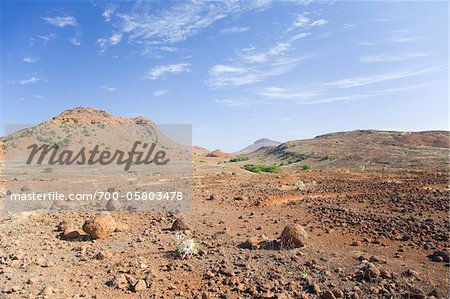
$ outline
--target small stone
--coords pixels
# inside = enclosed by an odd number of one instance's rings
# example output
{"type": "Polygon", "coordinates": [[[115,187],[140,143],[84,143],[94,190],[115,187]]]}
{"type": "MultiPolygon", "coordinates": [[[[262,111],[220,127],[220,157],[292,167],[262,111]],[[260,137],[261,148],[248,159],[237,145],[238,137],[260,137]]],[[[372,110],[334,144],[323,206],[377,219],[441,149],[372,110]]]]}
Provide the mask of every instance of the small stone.
{"type": "Polygon", "coordinates": [[[430,258],[431,261],[436,262],[443,262],[444,260],[442,256],[431,255],[430,258]]]}
{"type": "Polygon", "coordinates": [[[248,198],[245,196],[238,196],[234,198],[234,200],[239,201],[246,201],[248,198]]]}
{"type": "Polygon", "coordinates": [[[30,192],[31,190],[31,188],[27,186],[24,186],[20,188],[21,192],[30,192]]]}
{"type": "Polygon", "coordinates": [[[335,297],[338,298],[344,298],[344,292],[342,290],[338,289],[335,289],[332,291],[335,297]]]}
{"type": "Polygon", "coordinates": [[[373,263],[376,262],[380,262],[381,260],[379,257],[375,256],[371,256],[369,260],[369,261],[373,263]]]}
{"type": "Polygon", "coordinates": [[[189,230],[190,229],[188,225],[186,224],[184,220],[180,219],[176,219],[173,223],[171,229],[173,231],[189,230]]]}
{"type": "Polygon", "coordinates": [[[368,263],[363,269],[362,271],[363,279],[369,281],[376,278],[380,277],[381,273],[379,269],[372,263],[368,263]]]}
{"type": "Polygon", "coordinates": [[[36,284],[38,281],[39,280],[35,277],[31,277],[33,278],[30,278],[27,280],[27,284],[36,284]]]}
{"type": "Polygon", "coordinates": [[[62,237],[66,240],[74,240],[79,238],[80,237],[80,233],[75,229],[73,227],[65,229],[62,235],[62,237]]]}
{"type": "Polygon", "coordinates": [[[99,252],[98,252],[96,256],[95,256],[97,260],[108,260],[112,258],[113,256],[114,255],[110,252],[106,250],[104,250],[99,252]]]}
{"type": "Polygon", "coordinates": [[[64,231],[68,228],[70,228],[75,227],[75,223],[73,221],[69,220],[65,220],[61,221],[58,225],[58,230],[63,231],[64,231]]]}
{"type": "Polygon", "coordinates": [[[241,244],[242,248],[250,249],[255,250],[260,248],[259,242],[260,244],[260,239],[258,237],[254,236],[249,238],[243,243],[241,244]]]}
{"type": "Polygon", "coordinates": [[[320,294],[321,292],[320,286],[316,283],[314,282],[310,284],[307,288],[309,291],[310,292],[314,294],[320,294]]]}
{"type": "Polygon", "coordinates": [[[433,257],[437,260],[442,260],[442,261],[447,263],[450,262],[450,252],[448,251],[435,251],[432,256],[433,257]]]}
{"type": "Polygon", "coordinates": [[[329,290],[324,290],[326,291],[322,292],[321,297],[321,299],[336,299],[336,298],[333,293],[329,290]]]}
{"type": "Polygon", "coordinates": [[[107,284],[108,286],[117,288],[123,290],[127,290],[129,285],[128,281],[125,275],[126,274],[121,274],[108,281],[107,284]]]}
{"type": "Polygon", "coordinates": [[[138,280],[136,284],[134,286],[133,290],[136,292],[143,291],[147,288],[146,284],[144,280],[140,279],[141,280],[138,280]]]}
{"type": "Polygon", "coordinates": [[[392,272],[388,271],[383,269],[383,270],[380,271],[380,274],[383,279],[391,279],[393,276],[392,272]]]}

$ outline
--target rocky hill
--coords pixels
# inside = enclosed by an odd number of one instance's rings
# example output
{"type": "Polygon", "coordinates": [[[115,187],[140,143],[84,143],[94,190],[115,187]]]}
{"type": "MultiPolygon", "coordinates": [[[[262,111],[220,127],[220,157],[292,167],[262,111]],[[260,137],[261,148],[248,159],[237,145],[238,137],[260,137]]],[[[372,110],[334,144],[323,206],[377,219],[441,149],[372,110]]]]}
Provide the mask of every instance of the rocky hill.
{"type": "Polygon", "coordinates": [[[101,149],[126,150],[127,152],[135,141],[139,141],[151,143],[154,142],[159,146],[168,150],[174,153],[184,153],[190,149],[177,143],[165,136],[154,122],[141,116],[131,119],[112,115],[105,111],[87,107],[78,107],[63,112],[59,115],[34,127],[26,128],[9,135],[2,138],[3,146],[6,152],[17,157],[28,155],[29,151],[27,147],[33,144],[41,145],[46,144],[51,145],[56,144],[63,148],[69,149],[73,151],[79,151],[82,147],[99,145],[101,149]]]}
{"type": "Polygon", "coordinates": [[[264,138],[257,140],[252,144],[241,150],[236,153],[237,154],[239,155],[252,153],[253,152],[261,148],[266,147],[273,147],[277,146],[282,143],[281,142],[275,141],[268,138],[264,138]]]}
{"type": "Polygon", "coordinates": [[[385,168],[414,169],[448,169],[449,155],[449,131],[408,132],[363,130],[332,133],[319,136],[312,139],[290,141],[273,148],[262,148],[251,154],[251,157],[265,163],[274,163],[286,165],[288,169],[294,170],[321,169],[325,170],[344,169],[381,169],[385,168]]]}

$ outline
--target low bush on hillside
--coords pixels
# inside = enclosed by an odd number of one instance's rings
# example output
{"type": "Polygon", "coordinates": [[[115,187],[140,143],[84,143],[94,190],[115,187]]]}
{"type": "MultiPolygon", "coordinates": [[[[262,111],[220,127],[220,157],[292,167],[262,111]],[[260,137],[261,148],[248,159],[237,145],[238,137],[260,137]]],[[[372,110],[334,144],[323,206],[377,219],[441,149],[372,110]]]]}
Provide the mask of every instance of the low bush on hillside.
{"type": "Polygon", "coordinates": [[[250,159],[247,157],[236,157],[231,159],[230,158],[229,162],[236,162],[247,161],[250,159]]]}
{"type": "Polygon", "coordinates": [[[271,173],[280,173],[280,167],[276,165],[262,165],[248,164],[241,167],[244,169],[251,172],[258,173],[264,172],[271,173]]]}
{"type": "Polygon", "coordinates": [[[303,165],[302,168],[303,171],[310,171],[311,170],[311,166],[307,165],[303,165]]]}

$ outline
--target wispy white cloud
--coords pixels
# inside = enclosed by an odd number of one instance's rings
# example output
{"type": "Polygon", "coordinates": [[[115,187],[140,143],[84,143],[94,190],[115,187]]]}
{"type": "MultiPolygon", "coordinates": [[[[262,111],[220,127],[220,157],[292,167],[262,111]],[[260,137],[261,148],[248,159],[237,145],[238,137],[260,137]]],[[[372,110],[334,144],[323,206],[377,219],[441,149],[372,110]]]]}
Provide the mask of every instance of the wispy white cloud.
{"type": "Polygon", "coordinates": [[[46,35],[39,35],[35,38],[31,38],[30,40],[30,44],[32,45],[37,41],[41,42],[45,47],[49,42],[57,37],[58,36],[54,33],[50,33],[46,35]]]}
{"type": "Polygon", "coordinates": [[[72,16],[57,16],[55,17],[45,17],[41,18],[43,19],[48,23],[55,26],[60,27],[73,26],[77,26],[78,23],[77,22],[76,18],[72,16]]]}
{"type": "Polygon", "coordinates": [[[232,27],[226,28],[220,31],[220,33],[224,34],[233,33],[240,33],[248,31],[251,28],[249,27],[241,27],[236,26],[232,27]]]}
{"type": "Polygon", "coordinates": [[[207,82],[210,86],[214,88],[235,87],[252,84],[263,81],[270,77],[278,76],[286,73],[292,70],[301,62],[311,57],[306,55],[291,59],[278,59],[275,61],[266,62],[259,64],[254,64],[242,66],[225,65],[221,64],[213,66],[209,72],[210,77],[207,82]]]}
{"type": "Polygon", "coordinates": [[[44,97],[43,96],[35,94],[34,93],[33,97],[36,98],[40,99],[44,97]]]}
{"type": "Polygon", "coordinates": [[[378,44],[374,42],[362,41],[360,41],[356,43],[359,45],[364,46],[372,46],[378,44]]]}
{"type": "Polygon", "coordinates": [[[116,89],[115,87],[107,86],[100,86],[101,89],[109,92],[113,92],[117,90],[116,89]]]}
{"type": "MultiPolygon", "coordinates": [[[[223,19],[233,14],[251,10],[261,10],[269,7],[272,1],[262,0],[237,1],[233,0],[221,1],[205,1],[191,0],[187,1],[172,2],[165,10],[153,10],[148,3],[144,1],[136,3],[131,10],[126,12],[122,11],[120,12],[107,8],[103,14],[106,20],[111,20],[116,27],[115,34],[121,34],[130,42],[145,45],[157,45],[175,43],[182,41],[197,34],[201,31],[207,28],[219,20],[223,19]]],[[[110,37],[100,39],[98,43],[105,49],[108,45],[113,45],[110,37]]]]}
{"type": "Polygon", "coordinates": [[[307,90],[295,89],[295,90],[277,87],[266,87],[256,91],[256,94],[263,96],[267,98],[286,100],[305,101],[312,99],[315,99],[321,96],[323,94],[319,90],[315,89],[307,90]]]}
{"type": "Polygon", "coordinates": [[[170,90],[164,89],[160,90],[158,90],[153,93],[153,94],[155,97],[159,97],[164,95],[170,92],[168,91],[170,90]]]}
{"type": "Polygon", "coordinates": [[[298,64],[307,59],[311,58],[311,55],[303,55],[292,58],[288,54],[292,49],[295,42],[311,34],[307,32],[290,34],[285,40],[276,43],[272,46],[263,51],[258,50],[254,47],[244,48],[237,53],[237,57],[233,58],[231,64],[217,64],[212,67],[209,72],[210,77],[207,81],[208,85],[214,88],[235,87],[261,82],[270,77],[282,75],[294,69],[298,64]]]}
{"type": "Polygon", "coordinates": [[[362,91],[356,87],[389,82],[415,76],[418,76],[445,69],[442,67],[431,67],[417,70],[410,70],[393,73],[386,73],[363,77],[355,77],[337,80],[331,82],[307,84],[303,87],[287,88],[283,88],[274,86],[257,89],[253,93],[266,99],[289,101],[302,104],[307,104],[328,103],[333,102],[361,100],[374,97],[414,91],[429,85],[425,83],[400,85],[396,82],[394,87],[376,88],[372,88],[368,87],[362,91]]]}
{"type": "Polygon", "coordinates": [[[305,38],[310,35],[312,34],[309,32],[303,32],[301,33],[295,34],[290,37],[289,40],[291,42],[292,42],[305,38]]]}
{"type": "Polygon", "coordinates": [[[157,66],[151,69],[147,72],[146,78],[150,80],[154,80],[162,78],[164,78],[168,75],[182,73],[191,71],[191,65],[188,63],[180,63],[178,64],[174,64],[157,66]]]}
{"type": "Polygon", "coordinates": [[[389,81],[402,79],[410,77],[429,73],[438,71],[443,69],[440,67],[431,67],[426,69],[412,70],[403,71],[392,73],[384,73],[376,75],[363,77],[352,77],[339,80],[323,84],[326,86],[335,86],[339,88],[349,88],[362,86],[389,81]]]}
{"type": "Polygon", "coordinates": [[[216,75],[230,73],[242,73],[246,72],[246,69],[241,67],[230,66],[221,64],[220,64],[213,66],[213,68],[209,71],[213,74],[216,75]]]}
{"type": "Polygon", "coordinates": [[[364,46],[370,46],[383,44],[388,43],[393,44],[412,43],[419,42],[425,40],[429,36],[418,34],[410,30],[403,29],[399,30],[394,30],[383,32],[382,35],[383,37],[377,40],[373,41],[360,41],[356,44],[364,46]]]}
{"type": "Polygon", "coordinates": [[[243,99],[216,99],[215,102],[224,106],[232,108],[237,107],[248,107],[252,105],[253,103],[253,102],[246,98],[241,98],[243,99]]]}
{"type": "Polygon", "coordinates": [[[298,14],[290,29],[291,31],[295,28],[304,28],[309,29],[309,28],[322,26],[328,23],[328,20],[321,18],[323,19],[318,19],[314,20],[311,18],[309,13],[303,12],[305,13],[298,14]]]}
{"type": "Polygon", "coordinates": [[[107,23],[108,22],[112,19],[113,14],[117,8],[117,5],[116,5],[112,3],[108,3],[105,8],[103,13],[102,14],[102,15],[107,23]]]}
{"type": "Polygon", "coordinates": [[[120,43],[122,39],[122,33],[120,32],[115,32],[108,38],[107,39],[103,38],[97,39],[97,43],[100,47],[100,53],[104,53],[109,45],[116,45],[120,43]]]}
{"type": "Polygon", "coordinates": [[[17,82],[21,85],[24,85],[37,83],[42,81],[46,81],[40,78],[36,75],[33,76],[27,79],[20,80],[17,82]]]}
{"type": "Polygon", "coordinates": [[[393,53],[389,54],[382,54],[361,56],[360,61],[365,63],[384,62],[392,62],[408,60],[416,58],[427,57],[433,55],[430,53],[393,53]]]}
{"type": "Polygon", "coordinates": [[[26,56],[22,58],[23,61],[29,63],[37,63],[38,59],[36,57],[26,56]]]}
{"type": "Polygon", "coordinates": [[[338,102],[346,102],[359,100],[363,100],[375,97],[401,93],[405,93],[417,90],[427,85],[425,82],[421,84],[408,85],[399,87],[382,89],[369,90],[365,92],[356,92],[341,93],[337,90],[332,88],[328,89],[321,86],[315,86],[311,87],[311,90],[294,88],[294,89],[274,87],[269,87],[258,90],[255,93],[267,99],[280,101],[281,100],[293,102],[299,104],[314,104],[338,102]]]}
{"type": "Polygon", "coordinates": [[[81,41],[78,35],[75,36],[69,39],[70,43],[71,43],[76,46],[80,46],[81,45],[81,41]]]}

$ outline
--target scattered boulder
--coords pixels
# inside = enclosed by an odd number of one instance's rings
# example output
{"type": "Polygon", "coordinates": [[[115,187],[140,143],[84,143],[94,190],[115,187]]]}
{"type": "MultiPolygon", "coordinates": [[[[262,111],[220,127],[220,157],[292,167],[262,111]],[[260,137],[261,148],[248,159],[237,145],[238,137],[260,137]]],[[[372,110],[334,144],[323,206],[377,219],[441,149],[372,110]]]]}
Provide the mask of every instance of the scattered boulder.
{"type": "Polygon", "coordinates": [[[72,240],[76,239],[80,237],[80,234],[73,221],[69,220],[62,220],[58,225],[58,230],[61,231],[62,231],[61,236],[62,239],[68,240],[72,240]]]}
{"type": "Polygon", "coordinates": [[[68,240],[74,240],[79,238],[80,237],[80,233],[74,228],[72,227],[65,230],[64,231],[62,235],[63,239],[68,240]]]}
{"type": "Polygon", "coordinates": [[[308,234],[304,228],[301,225],[297,224],[291,224],[287,226],[286,226],[282,232],[280,237],[281,241],[281,245],[285,248],[289,249],[303,247],[306,243],[306,239],[308,238],[308,234]]]}
{"type": "Polygon", "coordinates": [[[143,279],[139,279],[141,280],[138,280],[136,284],[135,284],[133,288],[134,292],[138,292],[143,291],[147,288],[146,283],[143,279]]]}
{"type": "Polygon", "coordinates": [[[75,227],[75,223],[73,221],[69,220],[65,220],[61,221],[58,225],[58,230],[60,231],[64,231],[69,228],[75,227]]]}
{"type": "Polygon", "coordinates": [[[323,291],[320,298],[323,299],[336,299],[335,295],[330,290],[326,290],[324,291],[323,291]]]}
{"type": "Polygon", "coordinates": [[[261,241],[259,237],[254,236],[249,238],[245,241],[245,242],[241,244],[241,247],[247,249],[255,250],[260,248],[260,241],[261,241]]]}
{"type": "Polygon", "coordinates": [[[118,275],[111,280],[107,282],[107,285],[111,287],[117,288],[123,290],[127,290],[129,287],[129,283],[125,274],[122,274],[118,275]]]}
{"type": "Polygon", "coordinates": [[[374,264],[369,262],[362,268],[359,274],[359,278],[362,280],[371,281],[380,277],[381,276],[381,272],[374,264]]]}
{"type": "Polygon", "coordinates": [[[188,230],[190,229],[188,225],[185,222],[185,221],[179,218],[174,221],[171,228],[172,231],[177,231],[188,230]]]}
{"type": "Polygon", "coordinates": [[[448,251],[435,251],[431,256],[430,254],[429,258],[431,261],[440,262],[446,262],[446,263],[450,262],[450,252],[448,251]]]}
{"type": "Polygon", "coordinates": [[[116,223],[109,213],[103,213],[98,216],[85,222],[82,228],[84,232],[85,232],[94,239],[101,238],[105,238],[109,236],[116,228],[116,223]]]}
{"type": "Polygon", "coordinates": [[[361,245],[360,242],[356,241],[352,241],[351,246],[360,246],[361,245]]]}

